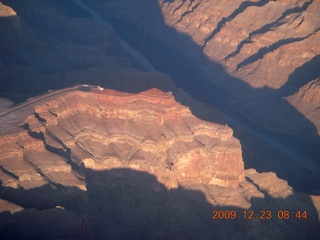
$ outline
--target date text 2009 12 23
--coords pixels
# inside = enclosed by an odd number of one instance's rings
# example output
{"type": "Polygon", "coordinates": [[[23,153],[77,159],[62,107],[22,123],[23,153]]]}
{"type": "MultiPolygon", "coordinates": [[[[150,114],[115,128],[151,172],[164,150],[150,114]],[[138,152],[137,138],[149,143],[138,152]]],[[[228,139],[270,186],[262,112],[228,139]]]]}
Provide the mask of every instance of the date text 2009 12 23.
{"type": "Polygon", "coordinates": [[[240,213],[234,210],[213,210],[212,213],[212,219],[216,220],[229,219],[233,220],[236,219],[246,219],[251,220],[255,219],[268,220],[274,218],[281,219],[279,220],[296,219],[307,219],[307,211],[305,210],[292,211],[286,210],[279,210],[274,212],[270,210],[260,210],[258,213],[252,210],[244,210],[240,213]]]}

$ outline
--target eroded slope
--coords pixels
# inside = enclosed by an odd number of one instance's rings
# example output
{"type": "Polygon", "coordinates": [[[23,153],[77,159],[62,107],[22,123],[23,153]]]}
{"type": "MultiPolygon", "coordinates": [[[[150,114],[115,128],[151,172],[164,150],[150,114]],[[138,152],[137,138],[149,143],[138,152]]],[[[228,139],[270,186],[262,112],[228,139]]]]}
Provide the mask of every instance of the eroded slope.
{"type": "Polygon", "coordinates": [[[294,192],[285,181],[280,179],[273,173],[258,173],[252,169],[244,171],[240,144],[229,127],[204,121],[194,117],[188,108],[176,102],[172,94],[153,89],[137,94],[124,93],[111,90],[99,90],[93,87],[80,87],[80,88],[54,94],[34,107],[34,112],[25,119],[18,130],[2,135],[0,140],[1,216],[0,234],[4,238],[20,239],[31,238],[50,239],[54,238],[105,239],[133,238],[164,239],[210,239],[214,235],[221,239],[258,238],[264,237],[301,239],[306,236],[312,239],[317,239],[319,235],[319,197],[310,196],[294,192]],[[213,210],[232,211],[237,212],[237,219],[213,219],[213,210]],[[289,220],[278,219],[277,212],[290,208],[293,218],[289,220]],[[272,219],[260,219],[262,209],[272,211],[272,219]],[[255,212],[254,220],[245,219],[243,211],[249,209],[255,212]],[[306,211],[308,215],[307,219],[294,217],[298,211],[306,211]]]}

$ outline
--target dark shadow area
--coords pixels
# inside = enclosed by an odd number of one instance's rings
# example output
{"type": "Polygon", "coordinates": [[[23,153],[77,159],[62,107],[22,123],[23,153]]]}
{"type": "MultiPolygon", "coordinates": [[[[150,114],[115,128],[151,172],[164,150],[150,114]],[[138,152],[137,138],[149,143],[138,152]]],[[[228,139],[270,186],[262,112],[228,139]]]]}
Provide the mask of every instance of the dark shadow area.
{"type": "Polygon", "coordinates": [[[24,210],[13,213],[6,211],[0,213],[0,239],[59,239],[92,239],[88,227],[88,211],[87,196],[86,192],[74,187],[55,186],[47,184],[39,187],[26,190],[22,188],[0,187],[0,198],[9,202],[21,206],[24,210]]]}
{"type": "MultiPolygon", "coordinates": [[[[95,171],[86,169],[86,176],[87,192],[76,189],[66,188],[65,192],[72,191],[72,198],[67,199],[60,190],[44,187],[29,190],[17,189],[2,186],[0,194],[1,198],[28,208],[19,213],[11,215],[7,212],[0,214],[0,239],[132,239],[214,239],[260,239],[264,237],[270,239],[316,239],[320,236],[317,212],[308,196],[304,195],[293,195],[284,199],[278,198],[273,198],[265,191],[265,198],[251,198],[253,214],[250,218],[248,210],[232,206],[212,206],[206,199],[205,195],[200,191],[186,189],[181,187],[169,190],[157,181],[156,177],[145,172],[128,169],[115,169],[103,171],[95,171]],[[290,219],[279,219],[278,211],[290,210],[290,219]],[[295,217],[298,211],[307,211],[307,219],[295,217]],[[271,219],[266,218],[260,211],[272,211],[271,219]],[[228,211],[232,211],[237,215],[232,219],[224,214],[228,211]],[[52,203],[55,198],[63,200],[52,203]],[[54,208],[55,204],[59,204],[60,208],[54,208]],[[220,211],[217,216],[214,211],[220,211]]],[[[258,189],[260,187],[250,178],[246,180],[258,189]]],[[[211,186],[207,186],[208,192],[211,186]]]]}
{"type": "Polygon", "coordinates": [[[43,186],[26,190],[22,188],[14,189],[16,188],[5,187],[1,186],[0,191],[1,199],[7,200],[25,208],[35,208],[39,210],[43,210],[53,208],[56,206],[61,206],[71,211],[76,211],[79,213],[84,213],[88,211],[84,207],[86,203],[86,193],[74,187],[67,187],[60,185],[52,185],[48,184],[43,186]]]}
{"type": "Polygon", "coordinates": [[[282,96],[289,96],[299,91],[299,89],[311,81],[316,79],[320,77],[320,55],[317,55],[308,62],[303,65],[295,70],[292,74],[289,75],[288,80],[285,85],[282,86],[279,90],[279,94],[282,96]]]}
{"type": "MultiPolygon", "coordinates": [[[[25,101],[29,98],[43,93],[53,89],[59,89],[67,87],[68,85],[61,81],[49,81],[39,78],[28,78],[31,71],[38,71],[38,69],[34,69],[32,63],[22,56],[18,58],[14,58],[14,54],[16,57],[24,48],[29,47],[31,52],[37,43],[35,41],[33,46],[27,46],[27,41],[25,42],[21,41],[19,34],[13,29],[13,26],[21,22],[18,16],[12,16],[8,17],[1,17],[0,22],[1,28],[0,33],[2,36],[0,40],[1,45],[0,50],[0,98],[8,98],[17,104],[25,101]],[[30,71],[24,71],[28,69],[30,69],[30,71]]],[[[48,77],[55,75],[59,77],[59,74],[62,78],[63,72],[55,72],[50,70],[48,73],[48,77]]],[[[38,47],[41,48],[40,44],[38,47]]]]}
{"type": "MultiPolygon", "coordinates": [[[[41,0],[39,1],[20,2],[16,1],[3,1],[3,4],[11,7],[16,12],[17,16],[1,17],[0,20],[1,27],[0,32],[0,97],[9,98],[16,103],[20,103],[31,97],[53,90],[69,87],[81,83],[87,83],[82,80],[71,81],[65,79],[68,72],[84,70],[91,67],[112,67],[116,69],[123,68],[129,68],[130,64],[128,60],[124,60],[127,56],[121,48],[114,35],[110,34],[105,27],[91,19],[91,15],[87,11],[70,1],[55,1],[41,0]]],[[[91,82],[98,85],[101,81],[90,79],[91,82]]]]}
{"type": "Polygon", "coordinates": [[[67,17],[86,18],[91,18],[91,15],[84,9],[73,3],[75,2],[72,1],[50,0],[43,0],[48,3],[49,3],[54,10],[60,15],[66,16],[67,17]]]}
{"type": "Polygon", "coordinates": [[[315,188],[319,188],[319,183],[314,180],[307,169],[301,168],[299,164],[296,163],[286,156],[282,154],[275,148],[269,145],[264,143],[263,141],[252,134],[240,128],[233,128],[235,137],[241,140],[241,147],[243,159],[245,159],[244,164],[244,168],[247,169],[253,168],[258,172],[275,172],[280,179],[285,179],[288,183],[295,191],[304,192],[309,192],[315,188]]]}

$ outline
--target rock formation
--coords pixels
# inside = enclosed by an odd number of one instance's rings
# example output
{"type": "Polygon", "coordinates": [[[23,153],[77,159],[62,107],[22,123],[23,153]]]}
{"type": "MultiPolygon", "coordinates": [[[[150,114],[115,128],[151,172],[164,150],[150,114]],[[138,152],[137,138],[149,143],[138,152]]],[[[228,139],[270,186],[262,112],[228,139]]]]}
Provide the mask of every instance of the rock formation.
{"type": "MultiPolygon", "coordinates": [[[[318,40],[320,36],[319,7],[318,1],[269,1],[265,0],[253,1],[223,1],[207,0],[203,1],[183,0],[135,1],[129,5],[123,1],[112,1],[86,0],[86,2],[113,22],[117,33],[129,41],[147,55],[158,55],[153,53],[150,39],[157,39],[153,44],[154,49],[160,47],[159,39],[164,44],[181,53],[189,60],[191,67],[200,69],[204,82],[211,84],[211,96],[215,96],[215,102],[220,104],[222,108],[227,108],[231,109],[247,120],[277,133],[290,135],[287,140],[290,141],[296,138],[297,143],[302,140],[310,144],[319,144],[319,113],[314,107],[311,112],[300,103],[297,111],[286,99],[298,92],[301,87],[305,88],[319,77],[319,62],[320,46],[318,40]],[[143,38],[148,38],[144,45],[139,45],[143,38]],[[300,68],[300,72],[295,71],[300,68]]],[[[199,77],[190,80],[196,88],[199,80],[199,77]]],[[[295,97],[296,101],[302,101],[301,94],[295,97]]],[[[189,83],[185,82],[184,88],[188,88],[189,83]]],[[[164,64],[159,58],[158,65],[164,64]]],[[[209,89],[208,85],[204,85],[204,89],[209,89]]],[[[309,90],[316,94],[316,90],[309,90]]],[[[170,61],[169,58],[163,61],[170,61]]]]}
{"type": "MultiPolygon", "coordinates": [[[[13,158],[23,158],[40,169],[44,167],[45,171],[50,172],[48,179],[57,184],[77,186],[83,188],[76,178],[63,180],[61,174],[70,174],[71,168],[69,164],[97,170],[105,170],[117,167],[124,167],[142,170],[157,175],[160,182],[165,185],[175,181],[174,187],[185,186],[202,176],[200,182],[204,184],[214,184],[226,187],[237,187],[239,182],[243,179],[243,165],[240,146],[238,141],[232,137],[232,131],[229,127],[203,121],[194,117],[188,108],[177,103],[171,94],[154,89],[138,94],[122,93],[110,90],[96,93],[77,91],[60,96],[56,99],[35,107],[35,113],[27,118],[23,126],[27,131],[11,137],[16,144],[9,147],[2,147],[4,156],[8,156],[8,162],[13,158]],[[68,165],[64,158],[53,153],[60,153],[70,161],[68,165]],[[50,164],[54,165],[60,170],[51,169],[50,164]],[[48,153],[48,156],[42,156],[43,152],[48,153]],[[46,162],[42,159],[47,159],[52,163],[46,162]],[[59,177],[55,178],[55,172],[59,177]]],[[[15,172],[7,165],[3,165],[4,170],[10,173],[19,180],[19,184],[24,186],[23,173],[15,172]]],[[[36,185],[36,179],[39,178],[39,185],[44,185],[42,174],[47,176],[46,172],[36,173],[32,176],[25,177],[28,184],[31,177],[36,185]]],[[[17,180],[11,179],[2,183],[6,186],[18,186],[17,180]]],[[[21,161],[22,165],[26,161],[21,161]]]]}
{"type": "Polygon", "coordinates": [[[306,177],[310,190],[318,187],[319,169],[311,174],[263,143],[242,129],[231,129],[215,106],[233,111],[237,116],[270,130],[300,150],[319,142],[319,16],[319,5],[316,0],[304,1],[229,1],[199,0],[109,1],[89,0],[85,1],[111,21],[117,32],[148,58],[161,72],[142,72],[146,69],[122,49],[119,39],[112,30],[91,17],[89,12],[70,1],[43,0],[19,1],[2,0],[0,4],[0,221],[0,239],[213,239],[320,239],[320,197],[294,191],[281,176],[305,190],[305,183],[299,183],[306,177]],[[72,86],[80,83],[93,84],[124,91],[102,90],[92,85],[72,86]],[[12,101],[21,101],[31,96],[25,103],[12,106],[12,101]]]}
{"type": "MultiPolygon", "coordinates": [[[[20,129],[12,126],[0,138],[1,215],[0,236],[5,239],[45,238],[114,239],[124,238],[139,239],[186,239],[198,237],[202,239],[210,238],[214,234],[223,239],[231,239],[260,237],[267,233],[272,237],[291,237],[298,239],[305,235],[315,240],[319,235],[319,198],[293,192],[285,180],[278,179],[274,173],[258,173],[253,169],[244,171],[240,144],[229,127],[204,121],[194,117],[188,108],[176,102],[171,93],[153,89],[136,94],[127,93],[110,90],[101,90],[88,86],[50,93],[37,99],[22,108],[15,108],[15,112],[24,111],[28,108],[33,108],[33,113],[20,123],[20,129]],[[286,209],[296,213],[299,209],[308,212],[308,219],[278,220],[277,211],[286,209]],[[213,210],[228,211],[235,210],[239,218],[235,220],[227,219],[213,219],[213,210]],[[259,219],[261,209],[273,211],[274,217],[268,220],[259,219]],[[244,209],[255,211],[257,218],[252,221],[244,218],[244,209]],[[229,232],[223,231],[227,227],[233,230],[229,232]],[[290,230],[283,230],[279,225],[284,226],[290,230]],[[272,233],[270,229],[278,229],[272,233]]],[[[15,114],[9,111],[8,115],[15,114]]]]}

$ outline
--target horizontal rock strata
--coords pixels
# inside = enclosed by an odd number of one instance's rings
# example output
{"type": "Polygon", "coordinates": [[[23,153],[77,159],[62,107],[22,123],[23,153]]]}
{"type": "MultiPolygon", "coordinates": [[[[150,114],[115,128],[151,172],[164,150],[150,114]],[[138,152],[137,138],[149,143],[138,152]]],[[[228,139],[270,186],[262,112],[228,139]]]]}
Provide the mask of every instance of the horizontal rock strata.
{"type": "Polygon", "coordinates": [[[164,92],[157,89],[152,89],[136,94],[119,92],[112,90],[99,90],[91,86],[82,87],[71,90],[49,93],[49,97],[40,101],[34,108],[34,112],[23,121],[19,131],[15,130],[0,137],[0,237],[4,239],[8,238],[21,239],[21,234],[31,239],[38,238],[117,239],[121,238],[178,239],[200,238],[209,240],[214,234],[221,239],[233,239],[268,236],[274,238],[283,238],[289,236],[293,239],[299,239],[306,234],[312,239],[319,237],[319,197],[296,193],[288,185],[286,181],[280,179],[273,173],[259,173],[252,169],[244,171],[239,141],[233,137],[233,131],[227,126],[204,121],[195,117],[188,108],[176,102],[171,92],[164,92]],[[280,228],[276,211],[289,209],[293,211],[304,210],[308,211],[308,221],[301,219],[282,220],[280,228]],[[214,210],[221,211],[236,211],[238,218],[234,219],[213,219],[214,210]],[[275,217],[267,221],[257,218],[263,209],[272,211],[275,217]],[[254,220],[243,219],[243,210],[253,210],[256,215],[254,220]],[[232,231],[225,231],[228,227],[232,231]]]}
{"type": "MultiPolygon", "coordinates": [[[[204,80],[212,85],[212,95],[219,96],[214,99],[223,106],[238,112],[241,116],[265,128],[279,133],[292,135],[309,143],[316,144],[320,142],[316,129],[319,129],[319,113],[308,114],[306,108],[295,109],[283,99],[284,93],[292,95],[301,87],[319,77],[319,61],[320,47],[318,39],[320,35],[319,8],[319,2],[314,0],[298,1],[247,1],[241,0],[233,1],[199,0],[149,1],[136,1],[129,5],[124,1],[110,1],[86,0],[87,3],[107,18],[115,19],[115,25],[121,34],[138,47],[144,54],[152,57],[157,50],[151,51],[138,44],[143,38],[148,37],[145,42],[155,39],[180,52],[194,65],[199,68],[204,80]],[[301,68],[301,75],[296,74],[297,68],[301,68]],[[292,124],[288,124],[287,117],[290,116],[292,124]],[[131,34],[123,29],[131,29],[131,34]],[[303,134],[306,130],[310,134],[303,134]],[[308,77],[314,75],[312,79],[308,77]]],[[[163,65],[161,56],[158,60],[159,66],[163,65]]],[[[191,80],[195,83],[199,76],[191,80]]],[[[184,87],[188,88],[190,83],[186,83],[184,87]]],[[[198,87],[196,82],[193,87],[198,87]]]]}
{"type": "Polygon", "coordinates": [[[201,176],[200,182],[207,184],[214,184],[227,187],[237,187],[238,183],[243,177],[243,165],[240,146],[238,141],[232,137],[232,131],[229,127],[208,122],[195,118],[188,108],[177,103],[172,95],[156,89],[152,89],[138,94],[121,93],[111,90],[105,90],[101,92],[85,92],[77,91],[67,94],[45,104],[35,107],[35,114],[29,117],[25,122],[25,127],[31,135],[40,137],[39,143],[44,143],[50,148],[70,152],[70,161],[78,166],[99,170],[104,170],[119,167],[131,168],[145,171],[157,175],[163,184],[169,184],[171,178],[175,178],[175,186],[191,184],[201,176]]]}

